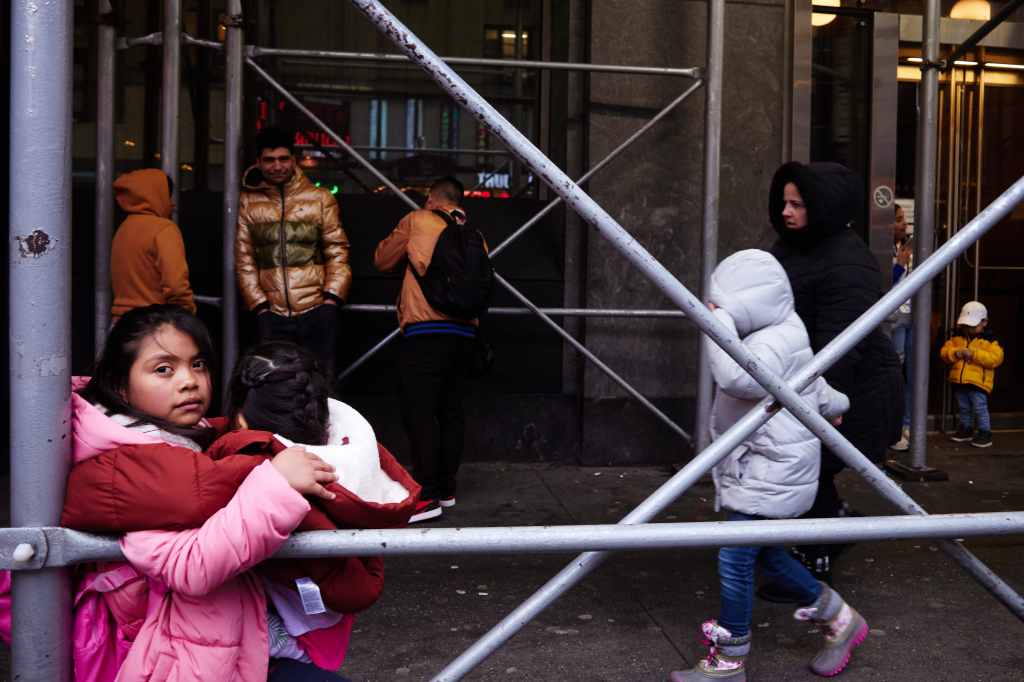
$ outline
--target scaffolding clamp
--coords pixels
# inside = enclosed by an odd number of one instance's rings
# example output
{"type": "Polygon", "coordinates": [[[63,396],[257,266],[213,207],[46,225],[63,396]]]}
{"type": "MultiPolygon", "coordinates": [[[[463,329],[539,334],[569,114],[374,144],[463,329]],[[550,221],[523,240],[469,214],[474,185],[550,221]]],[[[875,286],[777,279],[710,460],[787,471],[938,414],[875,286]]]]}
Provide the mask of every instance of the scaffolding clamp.
{"type": "Polygon", "coordinates": [[[0,569],[9,570],[36,570],[44,567],[49,553],[49,545],[44,528],[21,527],[23,528],[0,528],[0,569]]]}
{"type": "Polygon", "coordinates": [[[244,16],[240,13],[236,14],[220,14],[218,20],[220,24],[228,28],[244,28],[244,16]]]}

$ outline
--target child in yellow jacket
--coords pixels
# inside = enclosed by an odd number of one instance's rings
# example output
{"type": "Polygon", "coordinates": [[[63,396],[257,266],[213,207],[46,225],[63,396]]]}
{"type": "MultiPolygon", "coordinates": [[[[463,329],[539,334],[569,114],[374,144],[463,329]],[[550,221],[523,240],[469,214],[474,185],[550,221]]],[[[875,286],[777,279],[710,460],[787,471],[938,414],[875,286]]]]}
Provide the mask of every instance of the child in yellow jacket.
{"type": "Polygon", "coordinates": [[[985,331],[988,323],[986,306],[976,301],[970,301],[964,305],[957,321],[958,329],[945,343],[940,351],[941,359],[949,366],[948,381],[952,384],[958,406],[959,422],[957,430],[951,439],[957,442],[969,441],[973,447],[986,448],[992,445],[990,418],[988,408],[988,397],[994,385],[994,370],[1003,363],[1004,352],[992,333],[985,331]]]}

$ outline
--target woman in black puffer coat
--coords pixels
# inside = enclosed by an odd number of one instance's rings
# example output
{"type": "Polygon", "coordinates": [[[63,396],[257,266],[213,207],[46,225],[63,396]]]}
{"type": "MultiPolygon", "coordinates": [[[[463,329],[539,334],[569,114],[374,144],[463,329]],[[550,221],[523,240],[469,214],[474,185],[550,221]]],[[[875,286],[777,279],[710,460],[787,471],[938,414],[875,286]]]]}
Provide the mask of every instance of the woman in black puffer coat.
{"type": "MultiPolygon", "coordinates": [[[[808,330],[813,351],[817,353],[882,297],[882,279],[877,260],[854,228],[863,209],[863,188],[857,174],[839,163],[782,164],[773,177],[769,199],[770,220],[779,237],[771,251],[784,267],[794,292],[796,311],[808,330]]],[[[824,375],[829,384],[849,397],[851,406],[838,430],[870,460],[880,462],[891,444],[900,438],[904,386],[899,360],[890,341],[880,329],[874,330],[829,369],[824,375]]],[[[816,500],[805,518],[827,518],[845,515],[846,511],[833,479],[845,466],[838,457],[823,446],[821,472],[816,500]]],[[[804,548],[809,565],[827,580],[834,552],[827,547],[804,548]]]]}

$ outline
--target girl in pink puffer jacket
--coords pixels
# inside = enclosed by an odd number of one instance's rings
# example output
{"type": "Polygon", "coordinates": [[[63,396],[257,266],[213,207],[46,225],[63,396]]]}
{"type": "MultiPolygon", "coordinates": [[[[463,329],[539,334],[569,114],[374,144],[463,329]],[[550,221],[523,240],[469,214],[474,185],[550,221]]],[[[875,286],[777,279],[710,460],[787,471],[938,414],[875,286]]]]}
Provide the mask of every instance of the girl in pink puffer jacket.
{"type": "MultiPolygon", "coordinates": [[[[90,614],[81,600],[76,615],[76,678],[106,680],[116,670],[116,680],[206,680],[254,682],[267,680],[270,656],[302,655],[293,641],[268,628],[268,604],[262,580],[248,570],[271,555],[283,543],[311,508],[302,493],[334,497],[322,487],[336,479],[332,467],[301,448],[289,448],[251,472],[228,504],[199,528],[181,531],[142,531],[125,534],[120,547],[131,565],[123,564],[86,577],[79,597],[101,593],[110,612],[99,609],[90,614]],[[110,654],[112,633],[114,657],[84,658],[90,645],[110,654]],[[93,636],[93,628],[105,623],[107,638],[93,636]]],[[[76,461],[125,443],[161,446],[169,442],[198,450],[208,431],[204,417],[212,389],[206,361],[211,349],[205,327],[191,315],[171,306],[154,306],[128,312],[114,328],[90,385],[75,399],[75,453],[76,461]],[[111,410],[108,415],[85,397],[111,410]]]]}

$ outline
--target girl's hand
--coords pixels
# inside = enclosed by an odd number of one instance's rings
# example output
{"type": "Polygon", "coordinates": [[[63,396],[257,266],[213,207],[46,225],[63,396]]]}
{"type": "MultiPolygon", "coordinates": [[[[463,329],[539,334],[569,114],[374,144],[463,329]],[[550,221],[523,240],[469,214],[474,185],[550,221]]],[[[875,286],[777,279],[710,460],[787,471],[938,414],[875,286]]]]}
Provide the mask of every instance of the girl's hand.
{"type": "Polygon", "coordinates": [[[338,480],[333,467],[314,454],[307,451],[301,446],[292,446],[278,453],[272,460],[272,464],[286,480],[293,489],[302,494],[314,495],[332,501],[336,495],[322,487],[338,480]]]}
{"type": "Polygon", "coordinates": [[[844,416],[840,415],[830,420],[830,422],[834,427],[838,427],[842,425],[843,421],[843,417],[844,416]]]}

